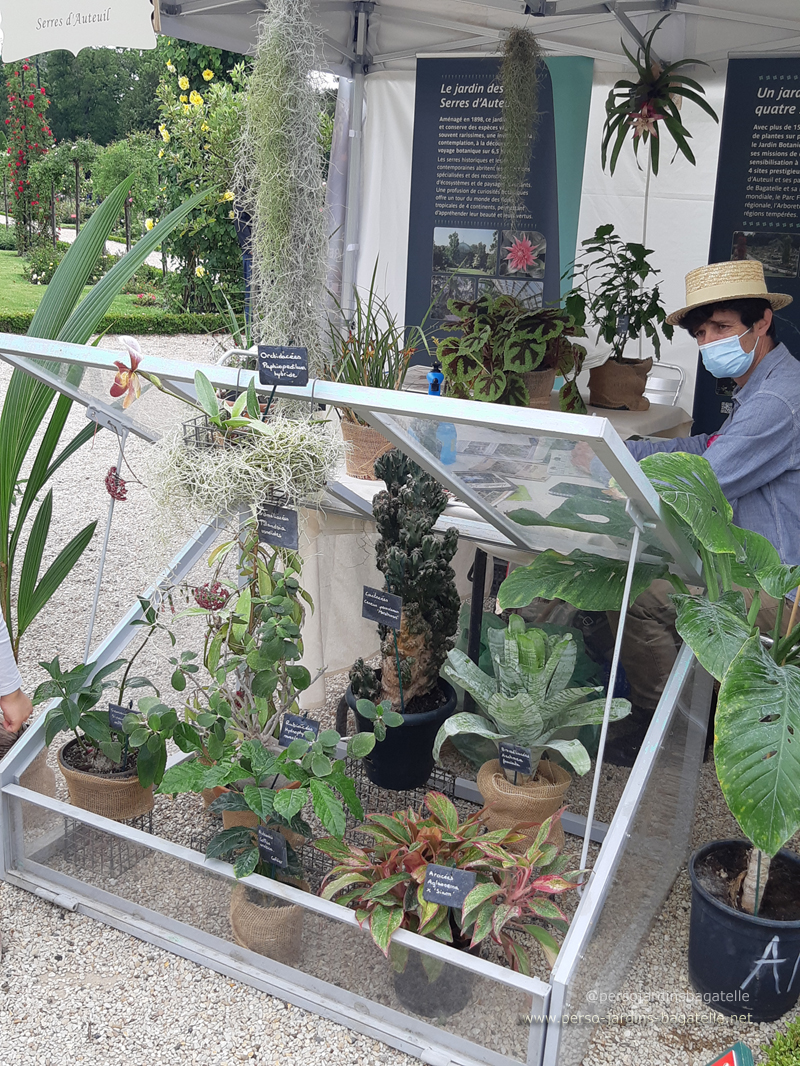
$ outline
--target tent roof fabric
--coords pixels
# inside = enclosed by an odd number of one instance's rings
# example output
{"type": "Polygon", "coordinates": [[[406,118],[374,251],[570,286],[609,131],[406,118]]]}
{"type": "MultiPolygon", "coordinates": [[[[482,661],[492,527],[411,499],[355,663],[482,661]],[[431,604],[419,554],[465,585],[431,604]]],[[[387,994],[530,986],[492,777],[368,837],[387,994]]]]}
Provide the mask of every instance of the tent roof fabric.
{"type": "MultiPolygon", "coordinates": [[[[796,0],[663,0],[447,0],[340,0],[313,0],[314,16],[322,37],[320,65],[338,74],[349,74],[354,59],[354,7],[370,10],[366,47],[370,70],[413,68],[415,56],[421,52],[493,52],[509,29],[526,26],[534,31],[550,54],[585,54],[614,68],[626,64],[620,40],[624,38],[628,47],[666,13],[670,15],[656,42],[666,62],[689,56],[714,64],[735,55],[761,54],[788,55],[800,53],[800,14],[796,0]]],[[[249,53],[254,49],[257,19],[267,8],[266,0],[160,0],[161,32],[183,39],[249,53]]]]}

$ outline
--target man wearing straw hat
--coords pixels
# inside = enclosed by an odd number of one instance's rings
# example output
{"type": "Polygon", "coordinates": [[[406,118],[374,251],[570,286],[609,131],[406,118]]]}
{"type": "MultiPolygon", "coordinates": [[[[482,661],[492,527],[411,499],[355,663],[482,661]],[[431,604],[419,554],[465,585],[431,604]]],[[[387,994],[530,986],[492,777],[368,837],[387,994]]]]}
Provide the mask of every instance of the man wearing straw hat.
{"type": "MultiPolygon", "coordinates": [[[[717,433],[660,441],[631,441],[626,444],[637,461],[654,452],[687,452],[706,456],[732,508],[734,523],[763,535],[775,546],[784,564],[800,564],[800,364],[777,338],[772,313],[792,303],[792,296],[768,292],[761,262],[748,260],[713,264],[691,271],[686,277],[686,306],[668,316],[667,322],[685,328],[697,341],[705,368],[716,378],[734,378],[733,411],[717,433]]],[[[612,741],[617,761],[632,761],[657,704],[680,645],[668,582],[657,582],[631,606],[621,658],[629,680],[634,711],[629,733],[612,741]]],[[[763,594],[758,621],[763,629],[774,627],[778,603],[763,594]]],[[[788,610],[784,614],[784,631],[789,617],[788,610]]]]}

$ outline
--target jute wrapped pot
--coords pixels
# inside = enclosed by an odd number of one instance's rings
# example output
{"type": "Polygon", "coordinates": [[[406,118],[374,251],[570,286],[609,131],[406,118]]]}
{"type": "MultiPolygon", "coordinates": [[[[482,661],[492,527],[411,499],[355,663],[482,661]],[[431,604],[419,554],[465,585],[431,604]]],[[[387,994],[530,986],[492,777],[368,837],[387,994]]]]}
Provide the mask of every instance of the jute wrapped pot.
{"type": "Polygon", "coordinates": [[[369,426],[355,423],[343,418],[341,422],[342,436],[348,447],[346,457],[346,470],[348,475],[361,479],[375,480],[374,467],[375,461],[382,455],[393,448],[392,444],[377,431],[369,426]]]}
{"type": "MultiPolygon", "coordinates": [[[[47,749],[43,748],[27,768],[20,776],[20,785],[36,793],[53,798],[56,796],[56,779],[54,770],[47,764],[47,749]]],[[[35,807],[31,804],[23,804],[23,824],[26,829],[33,828],[39,828],[48,825],[52,817],[49,811],[35,807]]]]}
{"type": "MultiPolygon", "coordinates": [[[[296,965],[301,950],[302,938],[303,908],[292,904],[263,906],[249,898],[247,886],[238,883],[231,891],[230,918],[234,938],[238,944],[266,957],[282,963],[296,965]]],[[[298,886],[310,891],[309,886],[302,884],[298,886]]],[[[266,901],[269,897],[261,897],[266,901]]]]}
{"type": "Polygon", "coordinates": [[[591,367],[589,377],[589,405],[603,408],[636,411],[645,411],[649,409],[649,400],[643,395],[647,382],[647,376],[653,365],[652,357],[644,360],[626,360],[620,363],[612,359],[598,367],[591,367]]]}
{"type": "MultiPolygon", "coordinates": [[[[477,774],[477,784],[486,805],[492,804],[485,821],[490,830],[512,828],[520,823],[534,823],[535,828],[523,831],[525,839],[512,846],[512,850],[526,850],[533,842],[538,831],[538,826],[562,807],[564,796],[572,780],[571,775],[561,767],[549,760],[543,759],[538,764],[536,779],[522,784],[515,785],[508,781],[498,759],[484,763],[477,774]]],[[[559,819],[553,826],[547,840],[561,847],[564,843],[564,832],[559,819]]]]}
{"type": "Polygon", "coordinates": [[[551,397],[556,375],[555,369],[548,370],[536,370],[524,373],[523,378],[529,394],[528,407],[538,409],[549,410],[551,397]]]}
{"type": "Polygon", "coordinates": [[[142,816],[153,810],[154,799],[152,786],[145,790],[140,784],[136,769],[117,774],[94,774],[76,770],[65,764],[63,757],[66,749],[77,742],[73,740],[64,745],[58,752],[58,764],[68,788],[70,803],[77,807],[114,820],[123,821],[142,816]]]}

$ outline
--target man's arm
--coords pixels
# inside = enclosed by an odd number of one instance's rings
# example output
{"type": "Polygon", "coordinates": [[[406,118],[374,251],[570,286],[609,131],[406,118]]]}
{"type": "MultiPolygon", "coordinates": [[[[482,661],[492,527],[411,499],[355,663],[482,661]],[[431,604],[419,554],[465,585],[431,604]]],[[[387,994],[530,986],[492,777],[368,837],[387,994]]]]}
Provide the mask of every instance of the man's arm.
{"type": "Polygon", "coordinates": [[[22,725],[29,717],[33,709],[32,703],[22,690],[22,679],[15,661],[4,618],[0,613],[0,707],[5,728],[14,733],[18,732],[22,725]]]}
{"type": "Polygon", "coordinates": [[[682,452],[692,454],[704,454],[708,445],[708,434],[700,434],[699,435],[686,438],[674,438],[656,442],[651,440],[645,441],[626,441],[625,443],[632,456],[638,461],[647,456],[659,452],[682,452]]]}

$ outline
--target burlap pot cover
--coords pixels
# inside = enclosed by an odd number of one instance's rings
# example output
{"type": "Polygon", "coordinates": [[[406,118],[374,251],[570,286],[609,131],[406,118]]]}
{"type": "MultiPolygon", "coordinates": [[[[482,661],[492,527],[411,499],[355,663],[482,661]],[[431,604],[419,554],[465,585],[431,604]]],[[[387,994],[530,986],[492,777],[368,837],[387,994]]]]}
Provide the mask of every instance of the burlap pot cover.
{"type": "Polygon", "coordinates": [[[637,411],[647,411],[650,405],[649,401],[643,394],[646,387],[647,375],[652,368],[653,362],[652,357],[644,360],[629,360],[619,363],[612,359],[598,367],[591,367],[589,375],[590,405],[603,408],[637,411]]]}
{"type": "Polygon", "coordinates": [[[238,883],[231,891],[230,918],[235,941],[241,946],[284,964],[296,965],[300,954],[302,939],[303,907],[290,904],[264,907],[247,899],[247,886],[238,883]]]}
{"type": "Polygon", "coordinates": [[[529,407],[538,409],[549,410],[551,395],[555,381],[556,373],[555,369],[549,370],[537,370],[524,373],[523,379],[529,393],[529,407]]]}
{"type": "Polygon", "coordinates": [[[141,786],[135,769],[119,774],[93,774],[73,769],[64,763],[63,755],[66,748],[76,741],[70,741],[58,751],[58,764],[67,785],[70,801],[74,806],[111,819],[122,821],[142,816],[153,809],[154,799],[152,786],[146,790],[141,786]]]}
{"type": "MultiPolygon", "coordinates": [[[[572,780],[571,775],[561,767],[543,758],[537,768],[537,780],[515,786],[507,780],[498,760],[492,760],[482,765],[477,776],[477,784],[485,804],[492,804],[485,820],[489,830],[511,828],[520,823],[530,822],[538,826],[563,806],[563,798],[572,780]]],[[[554,826],[548,838],[552,842],[563,847],[564,833],[559,820],[554,826]]],[[[534,840],[538,829],[525,832],[527,844],[521,840],[513,850],[526,850],[534,840]]]]}
{"type": "Polygon", "coordinates": [[[343,418],[341,424],[343,440],[349,445],[346,457],[346,470],[348,475],[361,479],[375,480],[374,467],[375,461],[382,455],[393,448],[393,444],[371,427],[351,422],[343,418]]]}
{"type": "Polygon", "coordinates": [[[20,785],[30,790],[52,798],[56,797],[56,783],[55,772],[47,763],[47,749],[43,748],[24,772],[20,776],[20,785]]]}

